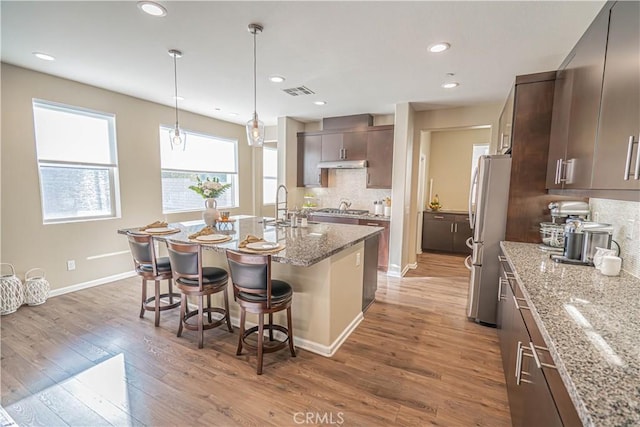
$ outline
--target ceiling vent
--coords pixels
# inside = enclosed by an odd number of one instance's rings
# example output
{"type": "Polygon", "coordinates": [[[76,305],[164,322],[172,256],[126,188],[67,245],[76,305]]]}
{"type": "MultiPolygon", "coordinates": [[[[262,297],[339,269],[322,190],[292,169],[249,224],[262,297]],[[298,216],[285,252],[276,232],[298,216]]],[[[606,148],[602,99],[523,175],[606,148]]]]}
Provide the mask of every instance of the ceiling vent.
{"type": "Polygon", "coordinates": [[[301,86],[292,88],[284,89],[283,90],[284,92],[292,96],[310,95],[316,93],[311,90],[305,86],[301,86]]]}

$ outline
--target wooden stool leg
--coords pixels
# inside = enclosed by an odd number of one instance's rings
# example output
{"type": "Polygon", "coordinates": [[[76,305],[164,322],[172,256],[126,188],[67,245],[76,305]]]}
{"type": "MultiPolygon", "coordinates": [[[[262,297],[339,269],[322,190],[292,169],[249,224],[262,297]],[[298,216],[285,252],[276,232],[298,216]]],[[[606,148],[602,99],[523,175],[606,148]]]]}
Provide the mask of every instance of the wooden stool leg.
{"type": "Polygon", "coordinates": [[[245,309],[241,307],[240,312],[241,310],[240,327],[240,333],[238,342],[238,346],[237,350],[236,355],[241,355],[242,350],[243,346],[243,337],[245,330],[245,323],[246,313],[245,309]]]}
{"type": "MultiPolygon", "coordinates": [[[[211,296],[209,293],[207,296],[207,307],[210,308],[211,308],[211,296]]],[[[208,313],[208,322],[211,323],[212,323],[212,314],[210,310],[208,313]]]]}
{"type": "Polygon", "coordinates": [[[225,311],[225,316],[227,325],[229,332],[233,333],[233,328],[231,324],[230,318],[230,314],[228,296],[227,288],[225,286],[225,288],[223,292],[225,311]]]}
{"type": "Polygon", "coordinates": [[[199,294],[198,299],[198,316],[197,314],[198,322],[198,336],[199,334],[198,348],[203,348],[203,339],[204,335],[203,324],[204,320],[203,309],[203,296],[199,294]]]}
{"type": "Polygon", "coordinates": [[[187,298],[186,294],[183,294],[181,298],[180,312],[179,327],[177,334],[177,337],[181,337],[183,326],[184,319],[186,314],[187,298]]]}
{"type": "Polygon", "coordinates": [[[263,342],[264,338],[263,334],[264,326],[264,316],[261,312],[258,316],[259,320],[258,334],[257,363],[257,374],[260,375],[262,374],[263,362],[263,342]]]}
{"type": "Polygon", "coordinates": [[[293,340],[292,319],[291,311],[291,307],[287,307],[287,326],[288,334],[289,346],[290,352],[292,357],[296,357],[293,340]]]}
{"type": "Polygon", "coordinates": [[[170,304],[173,304],[174,300],[173,293],[172,279],[170,277],[168,280],[168,284],[169,300],[170,304]]]}
{"type": "Polygon", "coordinates": [[[142,293],[141,308],[139,317],[142,318],[144,317],[145,309],[145,303],[147,296],[147,281],[146,279],[142,279],[142,293]]]}
{"type": "Polygon", "coordinates": [[[272,329],[273,321],[273,313],[269,313],[269,340],[272,341],[274,340],[273,335],[273,327],[272,329]]]}
{"type": "Polygon", "coordinates": [[[157,327],[159,326],[160,316],[160,282],[159,280],[155,280],[155,326],[157,327]]]}

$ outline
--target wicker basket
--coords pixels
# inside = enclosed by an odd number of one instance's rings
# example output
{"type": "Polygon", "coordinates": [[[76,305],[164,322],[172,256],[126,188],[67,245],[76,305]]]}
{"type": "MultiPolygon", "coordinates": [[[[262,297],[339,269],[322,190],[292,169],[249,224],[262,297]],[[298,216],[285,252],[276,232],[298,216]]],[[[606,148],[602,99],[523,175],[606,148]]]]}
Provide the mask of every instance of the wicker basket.
{"type": "Polygon", "coordinates": [[[16,311],[24,302],[24,290],[22,282],[15,274],[15,270],[12,264],[0,263],[0,271],[3,267],[8,266],[11,272],[10,274],[0,273],[0,315],[10,314],[16,311]]]}
{"type": "Polygon", "coordinates": [[[43,304],[47,299],[49,295],[50,286],[49,282],[45,279],[45,273],[43,269],[35,268],[25,272],[25,282],[24,286],[25,290],[25,302],[27,305],[32,306],[43,304]]]}

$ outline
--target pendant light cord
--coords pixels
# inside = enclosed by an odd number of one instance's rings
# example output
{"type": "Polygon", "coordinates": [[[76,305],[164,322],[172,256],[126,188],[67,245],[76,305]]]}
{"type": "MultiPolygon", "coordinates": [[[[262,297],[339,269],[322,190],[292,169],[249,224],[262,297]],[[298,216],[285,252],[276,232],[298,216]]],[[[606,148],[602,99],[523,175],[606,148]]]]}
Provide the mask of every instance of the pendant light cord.
{"type": "Polygon", "coordinates": [[[256,78],[256,72],[257,74],[256,67],[256,36],[257,30],[255,27],[253,30],[253,46],[254,50],[253,55],[254,62],[253,60],[254,88],[254,120],[255,120],[257,112],[257,92],[256,85],[257,87],[256,78]]]}
{"type": "Polygon", "coordinates": [[[177,79],[177,54],[174,52],[172,55],[174,59],[174,89],[175,105],[176,127],[177,129],[178,125],[178,100],[177,79]]]}

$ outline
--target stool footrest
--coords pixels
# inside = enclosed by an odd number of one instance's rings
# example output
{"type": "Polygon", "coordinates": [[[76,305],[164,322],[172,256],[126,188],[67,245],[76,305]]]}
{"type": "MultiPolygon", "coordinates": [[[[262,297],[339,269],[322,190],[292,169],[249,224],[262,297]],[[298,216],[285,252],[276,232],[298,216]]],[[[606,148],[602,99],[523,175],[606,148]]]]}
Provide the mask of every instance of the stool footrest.
{"type": "MultiPolygon", "coordinates": [[[[159,310],[162,311],[172,309],[180,306],[182,295],[179,293],[166,293],[159,295],[159,299],[174,297],[174,302],[172,303],[160,301],[160,305],[159,310]],[[177,301],[175,300],[177,297],[177,301]]],[[[156,298],[155,296],[151,296],[144,301],[144,309],[147,311],[155,311],[155,304],[156,298]]]]}
{"type": "MultiPolygon", "coordinates": [[[[263,338],[263,353],[269,353],[277,351],[287,346],[288,344],[288,329],[284,326],[272,324],[274,325],[264,325],[263,331],[275,330],[284,333],[287,337],[284,341],[272,340],[274,341],[269,340],[268,336],[263,338]]],[[[242,338],[243,345],[247,347],[250,350],[257,351],[258,347],[257,345],[247,340],[248,337],[258,332],[258,326],[254,326],[246,330],[243,335],[242,338]]]]}
{"type": "MultiPolygon", "coordinates": [[[[226,310],[222,308],[214,307],[210,308],[207,307],[203,308],[203,330],[211,329],[226,323],[226,310]],[[208,319],[204,316],[209,313],[217,313],[223,315],[220,319],[213,321],[210,323],[206,321],[208,319]]],[[[195,310],[186,312],[183,319],[183,327],[189,330],[198,331],[198,325],[193,323],[189,323],[188,320],[196,316],[199,314],[198,310],[195,310]]]]}

